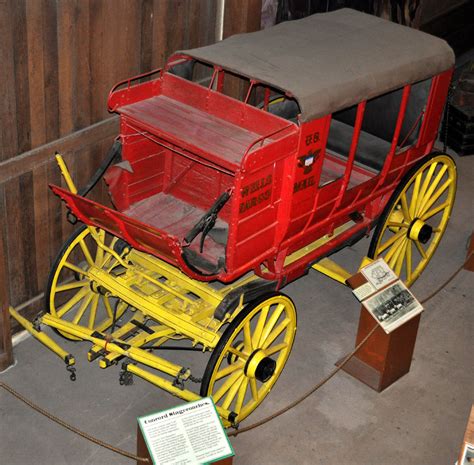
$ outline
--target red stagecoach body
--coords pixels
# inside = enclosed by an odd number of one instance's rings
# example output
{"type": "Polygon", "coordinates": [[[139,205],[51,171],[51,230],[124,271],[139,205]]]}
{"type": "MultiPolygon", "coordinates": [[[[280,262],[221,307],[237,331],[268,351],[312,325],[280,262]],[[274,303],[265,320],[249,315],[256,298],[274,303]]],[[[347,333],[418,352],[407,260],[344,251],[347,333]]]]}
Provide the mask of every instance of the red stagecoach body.
{"type": "Polygon", "coordinates": [[[278,288],[304,274],[310,265],[369,233],[382,213],[390,197],[404,175],[417,161],[432,152],[452,74],[453,54],[442,40],[347,9],[307,18],[299,22],[304,37],[287,35],[293,25],[285,24],[267,31],[235,37],[214,45],[172,55],[165,68],[119,83],[109,94],[109,110],[119,114],[122,161],[110,168],[105,177],[115,209],[109,208],[53,185],[53,189],[82,222],[105,229],[135,247],[178,267],[191,278],[204,281],[217,280],[228,283],[251,271],[266,279],[278,281],[278,288]],[[230,194],[201,246],[201,232],[193,241],[186,240],[187,235],[224,193],[230,194]],[[248,80],[243,100],[224,95],[228,79],[235,79],[235,74],[248,80]],[[211,71],[204,85],[175,70],[206,64],[211,71]],[[274,110],[285,102],[298,109],[289,117],[274,110]],[[370,52],[354,54],[351,48],[362,50],[371,43],[370,52]],[[383,35],[376,35],[381,22],[385,26],[383,35]],[[379,127],[382,119],[390,129],[379,127]],[[373,48],[375,37],[381,46],[373,48]]]}

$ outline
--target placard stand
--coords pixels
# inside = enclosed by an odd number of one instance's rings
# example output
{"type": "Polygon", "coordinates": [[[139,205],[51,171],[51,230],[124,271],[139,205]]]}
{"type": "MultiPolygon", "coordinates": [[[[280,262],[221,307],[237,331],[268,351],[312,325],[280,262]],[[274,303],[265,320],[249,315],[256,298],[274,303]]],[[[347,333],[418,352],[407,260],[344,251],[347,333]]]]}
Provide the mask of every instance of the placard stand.
{"type": "MultiPolygon", "coordinates": [[[[362,304],[360,315],[358,330],[356,338],[355,347],[377,326],[377,328],[368,340],[356,353],[342,369],[346,372],[375,390],[381,392],[407,373],[409,372],[413,355],[421,313],[417,314],[387,334],[367,309],[362,304]]],[[[362,265],[360,271],[345,281],[354,291],[355,296],[362,301],[373,292],[373,281],[368,282],[367,274],[369,267],[373,268],[381,260],[374,261],[367,259],[362,265]]],[[[390,274],[397,277],[382,259],[385,270],[390,272],[382,279],[390,281],[390,274]]],[[[344,357],[335,364],[339,366],[346,357],[344,357]]]]}
{"type": "Polygon", "coordinates": [[[474,271],[474,232],[473,232],[470,237],[468,241],[468,246],[466,264],[465,262],[464,269],[465,269],[469,271],[474,271]]]}
{"type": "MultiPolygon", "coordinates": [[[[137,425],[137,456],[140,457],[149,459],[148,465],[152,465],[153,463],[151,456],[144,439],[142,433],[141,429],[139,425],[137,425]]],[[[229,457],[212,463],[215,465],[233,465],[233,457],[229,457]]],[[[147,462],[137,461],[136,464],[139,465],[143,465],[147,462]]]]}
{"type": "MultiPolygon", "coordinates": [[[[381,392],[407,373],[410,369],[420,318],[420,314],[413,318],[389,334],[385,333],[383,329],[379,326],[371,337],[342,369],[346,372],[375,390],[381,392]]],[[[361,305],[361,310],[358,330],[355,345],[356,346],[364,339],[377,323],[367,310],[361,305]]],[[[340,365],[343,357],[336,365],[340,365]]]]}
{"type": "Polygon", "coordinates": [[[472,446],[474,443],[474,404],[471,409],[470,416],[467,424],[463,442],[461,448],[458,459],[458,464],[463,465],[463,461],[465,453],[465,450],[468,444],[472,446]]]}

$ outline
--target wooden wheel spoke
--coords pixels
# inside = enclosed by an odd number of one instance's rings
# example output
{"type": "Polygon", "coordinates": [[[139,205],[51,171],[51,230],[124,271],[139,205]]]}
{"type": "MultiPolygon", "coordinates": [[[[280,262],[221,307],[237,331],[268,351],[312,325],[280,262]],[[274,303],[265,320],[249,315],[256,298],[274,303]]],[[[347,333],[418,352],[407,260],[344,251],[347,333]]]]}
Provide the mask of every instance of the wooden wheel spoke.
{"type": "Polygon", "coordinates": [[[216,372],[215,379],[218,380],[223,378],[240,369],[243,369],[244,365],[244,362],[237,361],[237,362],[230,365],[216,372]]]}
{"type": "Polygon", "coordinates": [[[433,209],[431,210],[426,211],[421,217],[421,221],[426,221],[433,216],[447,208],[450,204],[449,200],[445,202],[444,202],[433,209]]]}
{"type": "Polygon", "coordinates": [[[250,386],[253,400],[256,401],[258,401],[258,391],[257,382],[255,378],[249,378],[250,386]]]}
{"type": "Polygon", "coordinates": [[[403,244],[400,249],[397,259],[395,263],[395,268],[394,270],[396,275],[400,277],[401,272],[404,261],[406,257],[407,243],[408,245],[409,240],[410,239],[406,238],[403,243],[403,244]]]}
{"type": "Polygon", "coordinates": [[[261,347],[266,350],[278,337],[288,326],[291,322],[292,321],[288,318],[287,318],[281,322],[268,336],[264,342],[261,347]]]}
{"type": "Polygon", "coordinates": [[[266,356],[270,357],[272,355],[288,347],[288,343],[284,342],[265,350],[266,356]]]}
{"type": "Polygon", "coordinates": [[[249,378],[245,377],[244,376],[238,392],[237,399],[234,409],[234,410],[237,414],[241,411],[245,398],[247,392],[247,388],[249,383],[249,378]]]}
{"type": "Polygon", "coordinates": [[[446,190],[452,183],[453,179],[448,179],[431,197],[423,206],[423,207],[419,214],[420,214],[421,217],[426,211],[430,209],[433,205],[446,190]]]}
{"type": "Polygon", "coordinates": [[[59,309],[57,310],[56,315],[59,319],[63,316],[75,305],[88,293],[91,292],[89,288],[85,287],[84,287],[78,291],[75,296],[74,296],[59,309]]]}
{"type": "Polygon", "coordinates": [[[239,377],[243,376],[243,372],[241,371],[237,371],[239,372],[234,373],[230,376],[228,378],[222,385],[214,395],[213,393],[213,398],[215,403],[219,402],[219,400],[223,397],[239,378],[239,377]]]}
{"type": "MultiPolygon", "coordinates": [[[[419,199],[423,199],[427,190],[432,177],[437,165],[437,163],[436,162],[431,164],[429,168],[425,178],[419,194],[419,199]]],[[[420,214],[419,210],[420,204],[418,201],[418,205],[415,214],[415,216],[419,216],[420,214]]]]}
{"type": "Polygon", "coordinates": [[[388,227],[392,227],[405,228],[405,229],[409,227],[409,224],[404,222],[404,223],[397,222],[391,221],[390,221],[386,223],[388,227]]]}
{"type": "Polygon", "coordinates": [[[403,249],[405,241],[406,241],[406,236],[397,241],[385,256],[385,260],[389,266],[393,269],[395,264],[398,259],[399,256],[403,249]]]}
{"type": "Polygon", "coordinates": [[[425,250],[424,251],[423,247],[419,241],[412,241],[415,243],[416,247],[418,250],[423,259],[426,260],[428,257],[425,250]]]}
{"type": "Polygon", "coordinates": [[[242,371],[241,375],[231,387],[228,392],[223,403],[222,404],[222,408],[227,409],[228,409],[231,404],[235,398],[245,377],[245,376],[242,371]]]}
{"type": "Polygon", "coordinates": [[[421,180],[422,178],[422,173],[419,173],[416,177],[412,194],[411,203],[410,201],[409,209],[410,217],[413,218],[415,217],[417,206],[419,196],[421,180]]]}
{"type": "Polygon", "coordinates": [[[94,296],[92,293],[89,293],[84,299],[72,321],[72,323],[77,324],[78,324],[81,319],[94,296]]]}
{"type": "Polygon", "coordinates": [[[403,241],[403,239],[407,236],[405,235],[401,235],[397,240],[391,247],[388,251],[384,258],[388,264],[391,260],[394,254],[396,254],[403,241]]]}
{"type": "Polygon", "coordinates": [[[444,165],[436,176],[435,178],[429,187],[424,196],[421,200],[420,198],[419,206],[419,210],[421,216],[425,206],[430,199],[438,185],[445,173],[447,169],[447,165],[444,165]]]}
{"type": "Polygon", "coordinates": [[[79,281],[75,281],[68,283],[56,286],[55,290],[56,294],[58,292],[62,292],[79,288],[89,284],[89,281],[85,280],[81,280],[79,281]]]}
{"type": "Polygon", "coordinates": [[[406,256],[406,278],[407,282],[410,282],[412,275],[412,241],[408,239],[407,243],[406,256]]]}
{"type": "Polygon", "coordinates": [[[88,271],[81,268],[67,261],[64,262],[64,267],[65,267],[79,274],[87,277],[88,275],[88,271]]]}
{"type": "Polygon", "coordinates": [[[253,351],[252,338],[251,334],[250,321],[246,321],[244,325],[243,330],[244,344],[245,350],[249,353],[253,351]]]}
{"type": "Polygon", "coordinates": [[[382,253],[389,247],[406,234],[404,230],[400,230],[391,237],[384,243],[379,246],[378,250],[378,254],[382,253]]]}
{"type": "Polygon", "coordinates": [[[404,193],[402,193],[400,197],[401,206],[404,217],[406,220],[411,221],[412,218],[411,217],[409,211],[408,203],[407,201],[406,194],[404,193]]]}
{"type": "Polygon", "coordinates": [[[279,303],[271,316],[268,320],[268,321],[263,330],[260,339],[260,346],[262,346],[277,323],[281,315],[285,309],[285,306],[279,303]]]}
{"type": "Polygon", "coordinates": [[[104,296],[103,297],[104,306],[106,310],[106,311],[110,318],[113,318],[113,310],[111,307],[110,300],[108,296],[106,295],[104,296]]]}
{"type": "Polygon", "coordinates": [[[248,359],[248,355],[232,347],[229,347],[228,350],[231,353],[242,360],[246,360],[248,359]]]}
{"type": "Polygon", "coordinates": [[[87,246],[84,241],[85,240],[80,240],[79,243],[79,245],[89,266],[94,266],[94,261],[87,246]]]}
{"type": "Polygon", "coordinates": [[[252,339],[252,343],[253,347],[260,347],[260,337],[261,339],[263,329],[265,325],[268,313],[270,309],[270,305],[266,305],[268,306],[263,307],[260,313],[257,324],[255,328],[254,333],[252,339]]]}

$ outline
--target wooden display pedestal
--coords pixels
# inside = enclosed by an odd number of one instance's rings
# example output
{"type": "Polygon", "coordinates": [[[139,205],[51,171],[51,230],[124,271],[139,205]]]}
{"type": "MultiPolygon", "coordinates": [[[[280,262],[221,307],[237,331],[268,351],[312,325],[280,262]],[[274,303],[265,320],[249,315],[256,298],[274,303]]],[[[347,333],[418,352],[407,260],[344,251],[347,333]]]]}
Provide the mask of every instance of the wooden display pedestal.
{"type": "MultiPolygon", "coordinates": [[[[343,368],[343,370],[375,390],[381,392],[404,375],[409,372],[411,364],[420,318],[419,314],[389,334],[387,334],[379,326],[370,338],[343,368]]],[[[375,320],[362,305],[357,336],[355,345],[357,346],[377,324],[375,320]]],[[[343,359],[336,364],[339,365],[343,359]]]]}
{"type": "Polygon", "coordinates": [[[466,262],[463,268],[469,271],[474,271],[474,231],[469,238],[466,262]]]}
{"type": "Polygon", "coordinates": [[[471,409],[470,415],[466,429],[464,438],[459,455],[457,464],[463,465],[464,454],[467,443],[472,446],[474,443],[474,404],[471,409]]]}
{"type": "MultiPolygon", "coordinates": [[[[137,461],[137,465],[144,465],[148,463],[148,465],[152,465],[153,463],[149,452],[141,431],[140,426],[137,426],[137,456],[139,457],[148,458],[149,462],[137,461]]],[[[233,465],[233,457],[229,457],[212,463],[214,465],[233,465]]]]}

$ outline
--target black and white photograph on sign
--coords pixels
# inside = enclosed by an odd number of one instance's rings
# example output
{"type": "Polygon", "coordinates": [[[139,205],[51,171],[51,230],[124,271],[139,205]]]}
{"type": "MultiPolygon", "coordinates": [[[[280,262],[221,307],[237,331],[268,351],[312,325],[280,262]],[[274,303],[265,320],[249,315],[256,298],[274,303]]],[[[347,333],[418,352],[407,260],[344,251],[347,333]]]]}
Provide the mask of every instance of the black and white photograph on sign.
{"type": "Polygon", "coordinates": [[[379,292],[362,303],[379,323],[386,332],[389,333],[422,311],[423,307],[401,281],[397,281],[388,287],[379,292]]]}
{"type": "Polygon", "coordinates": [[[474,445],[470,444],[466,444],[462,460],[460,465],[470,465],[474,464],[474,445]]]}

